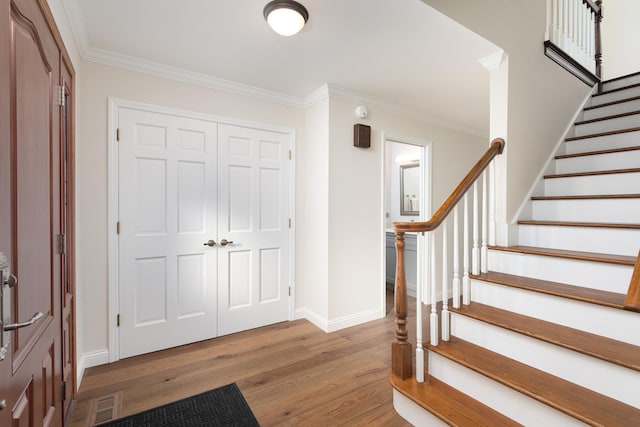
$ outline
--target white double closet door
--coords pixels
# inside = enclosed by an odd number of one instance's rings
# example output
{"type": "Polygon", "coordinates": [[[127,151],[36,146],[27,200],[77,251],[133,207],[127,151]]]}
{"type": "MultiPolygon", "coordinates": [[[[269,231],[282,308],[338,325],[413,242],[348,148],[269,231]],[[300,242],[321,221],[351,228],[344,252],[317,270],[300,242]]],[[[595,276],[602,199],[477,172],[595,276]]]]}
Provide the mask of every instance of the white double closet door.
{"type": "Polygon", "coordinates": [[[283,321],[289,318],[289,278],[290,248],[289,212],[290,196],[290,134],[220,123],[209,120],[121,106],[118,110],[119,141],[118,146],[118,209],[120,228],[118,236],[119,267],[118,296],[119,313],[118,344],[120,358],[150,352],[283,321]]]}

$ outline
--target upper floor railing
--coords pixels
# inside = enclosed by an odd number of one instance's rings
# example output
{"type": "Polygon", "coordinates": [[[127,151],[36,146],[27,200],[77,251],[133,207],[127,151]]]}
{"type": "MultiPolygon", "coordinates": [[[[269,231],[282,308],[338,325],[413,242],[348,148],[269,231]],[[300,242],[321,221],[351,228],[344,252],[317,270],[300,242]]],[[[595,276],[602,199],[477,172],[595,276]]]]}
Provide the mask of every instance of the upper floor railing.
{"type": "Polygon", "coordinates": [[[547,0],[547,26],[545,46],[545,54],[589,85],[599,84],[602,76],[602,61],[601,22],[603,18],[602,7],[602,0],[547,0]]]}

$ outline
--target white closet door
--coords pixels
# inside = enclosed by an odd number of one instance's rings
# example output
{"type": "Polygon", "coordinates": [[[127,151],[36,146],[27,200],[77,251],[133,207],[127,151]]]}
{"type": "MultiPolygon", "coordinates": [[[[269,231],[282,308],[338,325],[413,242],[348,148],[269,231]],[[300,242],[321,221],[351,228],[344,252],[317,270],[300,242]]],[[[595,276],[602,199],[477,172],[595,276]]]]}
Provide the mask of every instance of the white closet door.
{"type": "Polygon", "coordinates": [[[219,309],[218,332],[222,335],[288,320],[289,308],[289,259],[290,255],[289,222],[289,204],[290,162],[289,157],[290,135],[238,126],[220,124],[218,128],[218,217],[219,255],[218,305],[219,309]],[[234,242],[223,246],[223,239],[234,242]]]}
{"type": "Polygon", "coordinates": [[[216,240],[217,209],[216,156],[217,123],[209,121],[120,107],[118,120],[120,133],[119,150],[119,300],[120,323],[119,332],[119,346],[121,358],[215,337],[217,330],[217,248],[203,245],[210,239],[216,240]]]}

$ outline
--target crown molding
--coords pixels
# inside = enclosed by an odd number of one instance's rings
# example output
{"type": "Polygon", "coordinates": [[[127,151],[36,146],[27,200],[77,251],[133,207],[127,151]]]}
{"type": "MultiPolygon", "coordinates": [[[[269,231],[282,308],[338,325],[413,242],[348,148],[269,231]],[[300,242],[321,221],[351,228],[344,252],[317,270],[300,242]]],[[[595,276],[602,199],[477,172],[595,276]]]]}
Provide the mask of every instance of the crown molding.
{"type": "Polygon", "coordinates": [[[85,23],[84,15],[79,4],[79,0],[61,0],[62,2],[63,8],[70,25],[73,38],[78,49],[80,56],[84,59],[85,54],[90,48],[90,41],[85,23]]]}

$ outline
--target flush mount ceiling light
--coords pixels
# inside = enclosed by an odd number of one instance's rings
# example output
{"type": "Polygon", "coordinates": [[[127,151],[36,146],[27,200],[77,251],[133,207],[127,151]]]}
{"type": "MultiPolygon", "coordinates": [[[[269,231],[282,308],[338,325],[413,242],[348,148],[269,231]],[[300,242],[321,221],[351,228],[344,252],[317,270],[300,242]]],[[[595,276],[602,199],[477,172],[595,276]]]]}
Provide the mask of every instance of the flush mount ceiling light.
{"type": "Polygon", "coordinates": [[[264,7],[263,14],[270,27],[277,33],[284,36],[290,36],[299,32],[308,20],[308,13],[305,7],[296,1],[290,0],[275,0],[270,2],[264,7]]]}

